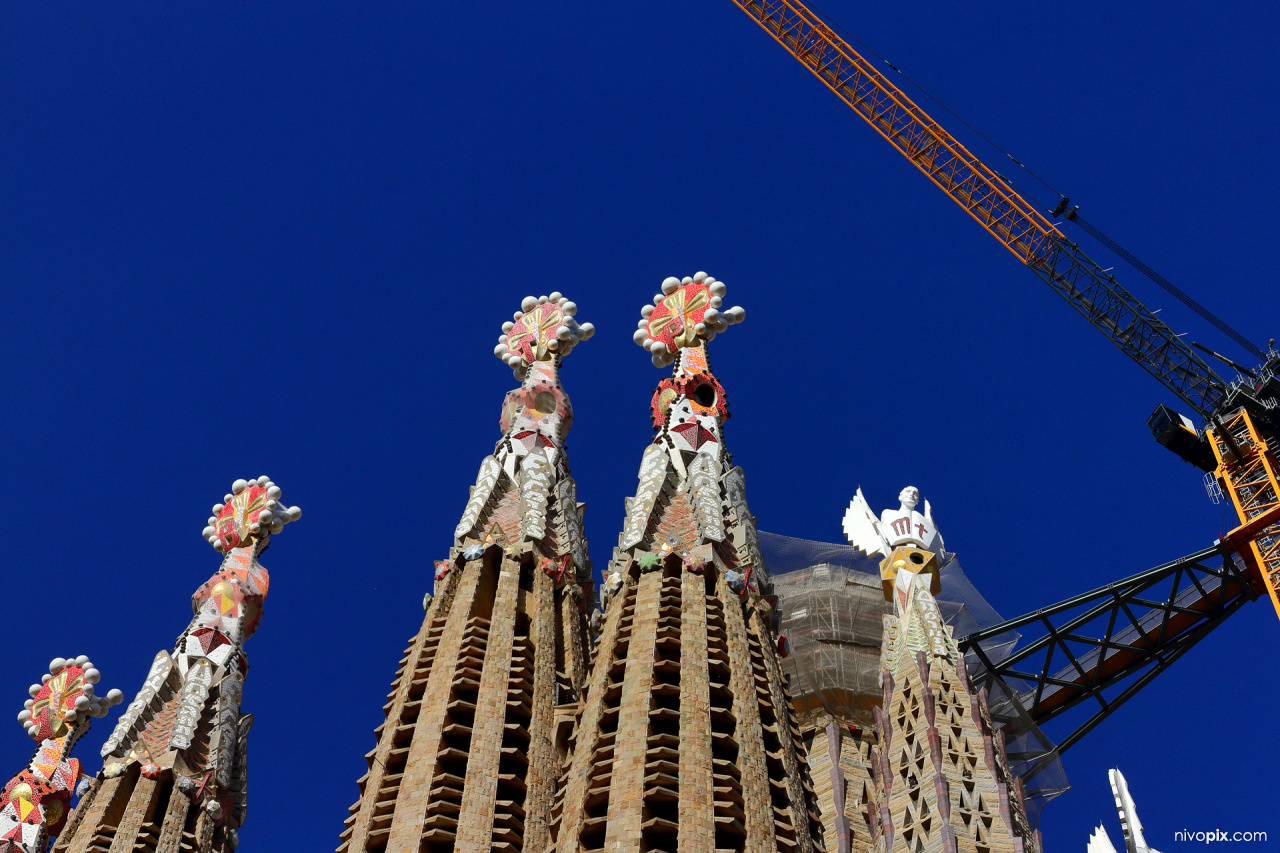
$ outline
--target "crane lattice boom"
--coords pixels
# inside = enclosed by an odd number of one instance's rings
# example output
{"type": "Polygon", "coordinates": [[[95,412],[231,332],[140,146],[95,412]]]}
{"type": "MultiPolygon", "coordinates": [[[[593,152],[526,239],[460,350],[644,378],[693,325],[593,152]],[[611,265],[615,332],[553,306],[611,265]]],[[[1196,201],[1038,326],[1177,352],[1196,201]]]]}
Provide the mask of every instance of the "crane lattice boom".
{"type": "Polygon", "coordinates": [[[1225,384],[1189,346],[1077,247],[994,171],[979,160],[798,0],[732,0],[989,232],[1121,349],[1207,420],[1225,398],[1225,384]]]}

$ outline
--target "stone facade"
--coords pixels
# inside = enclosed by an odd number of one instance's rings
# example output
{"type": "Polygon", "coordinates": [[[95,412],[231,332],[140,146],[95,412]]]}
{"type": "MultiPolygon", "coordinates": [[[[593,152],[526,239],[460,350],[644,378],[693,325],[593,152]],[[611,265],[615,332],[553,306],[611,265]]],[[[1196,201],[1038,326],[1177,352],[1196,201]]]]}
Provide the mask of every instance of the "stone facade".
{"type": "Polygon", "coordinates": [[[963,658],[933,596],[938,591],[936,557],[928,551],[905,545],[892,552],[882,563],[882,576],[895,606],[895,615],[886,616],[882,654],[883,705],[876,709],[876,743],[871,752],[874,789],[871,849],[880,853],[931,851],[987,851],[991,853],[1039,853],[1039,835],[1030,830],[1021,783],[1009,770],[1002,734],[994,729],[984,694],[974,695],[963,658]]]}
{"type": "Polygon", "coordinates": [[[720,430],[729,413],[722,388],[710,370],[706,348],[719,316],[741,319],[741,308],[717,313],[724,286],[701,273],[684,281],[669,278],[645,315],[645,341],[659,367],[674,363],[673,375],[655,391],[652,412],[658,435],[641,460],[640,480],[608,571],[604,622],[558,798],[553,833],[558,853],[602,851],[822,851],[822,832],[798,726],[779,661],[768,577],[760,559],[754,521],[746,506],[743,471],[732,467],[720,430]]]}
{"type": "Polygon", "coordinates": [[[249,663],[243,645],[259,623],[270,580],[258,557],[285,523],[298,517],[301,511],[280,504],[280,489],[263,476],[254,481],[237,481],[206,527],[205,538],[225,555],[221,568],[192,597],[194,616],[172,652],[158,652],[140,692],[121,716],[101,752],[107,764],[90,785],[54,846],[56,853],[231,853],[247,814],[247,737],[254,718],[239,709],[249,663]]]}
{"type": "Polygon", "coordinates": [[[586,608],[592,587],[580,505],[562,446],[572,421],[572,409],[559,381],[559,366],[572,341],[590,336],[590,324],[577,325],[572,317],[576,307],[558,294],[526,301],[515,322],[506,324],[498,350],[523,383],[508,395],[502,411],[503,439],[484,461],[456,532],[449,558],[436,563],[436,598],[428,596],[426,617],[400,663],[364,776],[338,849],[344,853],[547,850],[550,842],[552,800],[587,668],[586,608]]]}

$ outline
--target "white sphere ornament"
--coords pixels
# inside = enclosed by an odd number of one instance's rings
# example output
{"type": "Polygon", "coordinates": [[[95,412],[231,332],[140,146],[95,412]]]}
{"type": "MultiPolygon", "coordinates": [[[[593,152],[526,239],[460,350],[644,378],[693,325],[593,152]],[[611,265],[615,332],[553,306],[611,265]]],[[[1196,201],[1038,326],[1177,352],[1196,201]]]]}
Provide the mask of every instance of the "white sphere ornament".
{"type": "Polygon", "coordinates": [[[237,479],[232,486],[232,491],[234,495],[238,495],[248,487],[248,482],[243,479],[237,479]]]}
{"type": "Polygon", "coordinates": [[[525,297],[521,302],[521,309],[526,312],[531,310],[536,307],[539,301],[538,299],[531,295],[525,297]]]}

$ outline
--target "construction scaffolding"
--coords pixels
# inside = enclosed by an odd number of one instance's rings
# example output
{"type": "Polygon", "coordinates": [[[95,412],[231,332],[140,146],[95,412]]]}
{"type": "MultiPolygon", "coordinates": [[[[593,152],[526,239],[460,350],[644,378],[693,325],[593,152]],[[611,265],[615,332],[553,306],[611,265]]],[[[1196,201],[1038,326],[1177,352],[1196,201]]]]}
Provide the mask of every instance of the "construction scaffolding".
{"type": "MultiPolygon", "coordinates": [[[[881,702],[880,661],[884,617],[893,613],[893,605],[884,598],[878,562],[851,546],[805,540],[760,531],[760,548],[776,593],[789,652],[783,661],[798,715],[814,721],[829,714],[841,724],[868,730],[872,727],[872,709],[881,702]]],[[[1027,692],[1026,684],[995,681],[987,683],[991,713],[1004,732],[1012,771],[1024,780],[1029,817],[1035,824],[1043,804],[1069,787],[1054,744],[1038,729],[1017,697],[1027,692]]],[[[941,554],[939,609],[957,639],[1004,621],[967,578],[954,553],[941,554]]],[[[1011,654],[1020,637],[1014,630],[983,639],[980,646],[989,660],[998,662],[1011,654]]],[[[968,661],[972,672],[977,661],[968,661]]]]}

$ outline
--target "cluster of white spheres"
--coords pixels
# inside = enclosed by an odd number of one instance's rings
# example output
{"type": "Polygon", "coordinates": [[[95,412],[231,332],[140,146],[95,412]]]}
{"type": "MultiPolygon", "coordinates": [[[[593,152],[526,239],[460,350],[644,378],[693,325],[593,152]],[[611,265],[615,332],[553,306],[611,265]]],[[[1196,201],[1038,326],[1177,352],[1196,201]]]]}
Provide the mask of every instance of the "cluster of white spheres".
{"type": "Polygon", "coordinates": [[[662,368],[674,362],[675,354],[664,342],[651,338],[649,334],[649,321],[656,308],[668,296],[680,287],[694,283],[707,285],[710,296],[710,306],[706,309],[702,321],[694,326],[695,333],[705,341],[712,341],[717,333],[724,331],[729,325],[741,322],[745,317],[745,310],[738,306],[720,310],[726,290],[726,284],[701,271],[692,276],[683,278],[669,277],[663,281],[660,292],[653,297],[653,304],[642,307],[637,330],[633,336],[634,342],[649,351],[654,365],[662,368]]]}
{"type": "Polygon", "coordinates": [[[31,737],[39,739],[39,724],[32,719],[31,710],[34,704],[34,698],[48,681],[68,667],[75,666],[84,670],[84,683],[72,707],[65,710],[53,709],[61,713],[64,721],[73,726],[84,720],[86,716],[103,717],[111,707],[123,701],[123,695],[119,689],[112,689],[103,696],[95,696],[95,685],[100,679],[100,674],[86,655],[73,658],[55,658],[50,662],[49,673],[43,676],[40,684],[34,684],[28,689],[31,697],[24,704],[24,710],[18,714],[18,720],[31,737]]]}
{"type": "Polygon", "coordinates": [[[250,533],[258,533],[264,529],[271,534],[279,533],[287,523],[299,519],[302,511],[298,506],[288,507],[280,502],[281,489],[271,481],[269,477],[264,475],[254,480],[236,480],[232,486],[232,493],[225,495],[222,503],[213,505],[212,514],[201,534],[216,550],[223,551],[223,545],[216,533],[217,516],[232,499],[253,485],[265,487],[268,500],[265,508],[260,513],[257,521],[249,526],[250,533]]]}
{"type": "Polygon", "coordinates": [[[518,379],[523,379],[529,365],[527,360],[517,352],[510,350],[508,343],[508,334],[527,313],[544,304],[553,303],[560,307],[563,317],[561,325],[556,328],[554,338],[546,344],[548,349],[563,356],[569,352],[580,341],[589,339],[596,332],[592,323],[577,323],[574,317],[578,306],[558,292],[553,292],[548,296],[526,296],[522,301],[520,311],[514,312],[513,321],[503,322],[501,335],[493,353],[511,368],[518,379]]]}

